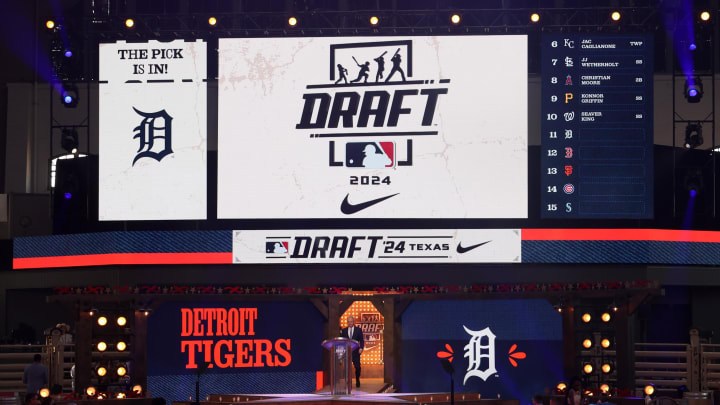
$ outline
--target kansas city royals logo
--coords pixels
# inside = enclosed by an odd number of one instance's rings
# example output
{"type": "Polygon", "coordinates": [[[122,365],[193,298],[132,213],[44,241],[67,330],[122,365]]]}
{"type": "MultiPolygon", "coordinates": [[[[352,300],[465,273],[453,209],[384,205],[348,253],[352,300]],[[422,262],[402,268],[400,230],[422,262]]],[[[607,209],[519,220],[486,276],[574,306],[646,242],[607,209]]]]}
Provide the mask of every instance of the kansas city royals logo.
{"type": "Polygon", "coordinates": [[[133,161],[133,167],[135,162],[142,158],[147,157],[160,161],[166,156],[173,153],[172,148],[172,118],[164,109],[156,112],[148,113],[139,110],[133,107],[134,111],[143,118],[139,125],[132,130],[135,131],[134,138],[139,140],[139,147],[136,155],[133,161]]]}
{"type": "Polygon", "coordinates": [[[495,334],[487,327],[479,331],[474,331],[469,329],[463,325],[464,330],[472,337],[464,348],[465,352],[464,357],[468,358],[468,367],[463,382],[464,385],[470,377],[478,377],[485,381],[489,377],[497,372],[495,365],[495,334]],[[487,359],[487,368],[481,369],[483,359],[487,359]],[[486,345],[481,341],[486,338],[486,345]]]}

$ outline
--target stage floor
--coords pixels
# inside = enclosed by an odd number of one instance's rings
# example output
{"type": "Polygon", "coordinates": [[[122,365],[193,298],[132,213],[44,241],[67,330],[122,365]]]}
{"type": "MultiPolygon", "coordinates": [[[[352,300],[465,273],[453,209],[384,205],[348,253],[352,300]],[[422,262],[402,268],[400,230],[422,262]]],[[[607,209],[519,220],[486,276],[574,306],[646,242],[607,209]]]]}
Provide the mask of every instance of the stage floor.
{"type": "MultiPolygon", "coordinates": [[[[214,394],[209,396],[208,400],[201,403],[210,405],[246,403],[251,402],[255,404],[269,405],[278,404],[287,405],[293,403],[308,405],[338,405],[351,403],[355,405],[363,403],[375,405],[397,405],[401,404],[408,405],[423,405],[427,404],[440,405],[450,405],[450,394],[441,392],[435,393],[371,393],[360,391],[354,391],[352,395],[342,396],[333,396],[328,393],[300,394],[256,394],[252,395],[242,394],[214,394]]],[[[455,397],[455,403],[466,405],[519,405],[519,400],[480,399],[478,393],[457,393],[455,397]]],[[[192,402],[181,402],[173,401],[173,405],[192,405],[192,402]]],[[[370,385],[360,388],[371,389],[370,385]]]]}

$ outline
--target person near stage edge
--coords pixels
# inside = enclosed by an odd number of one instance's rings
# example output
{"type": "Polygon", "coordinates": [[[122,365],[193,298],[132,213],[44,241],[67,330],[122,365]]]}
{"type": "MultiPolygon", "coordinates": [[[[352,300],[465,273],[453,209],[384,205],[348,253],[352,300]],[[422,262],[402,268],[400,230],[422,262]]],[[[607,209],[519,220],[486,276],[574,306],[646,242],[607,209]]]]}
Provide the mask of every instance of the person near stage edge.
{"type": "Polygon", "coordinates": [[[359,342],[359,348],[352,351],[352,362],[355,370],[356,382],[356,387],[360,387],[360,377],[361,373],[360,356],[364,348],[364,339],[362,331],[360,327],[355,326],[355,317],[349,316],[347,320],[348,327],[342,329],[341,336],[355,340],[359,342]]]}
{"type": "Polygon", "coordinates": [[[23,383],[27,385],[27,393],[37,393],[48,384],[48,372],[46,367],[41,362],[42,358],[40,354],[35,354],[33,358],[33,363],[27,366],[24,371],[23,378],[23,383]]]}
{"type": "Polygon", "coordinates": [[[566,399],[566,405],[583,405],[583,400],[582,393],[583,395],[582,380],[578,377],[573,377],[571,380],[570,385],[567,392],[566,399]]]}

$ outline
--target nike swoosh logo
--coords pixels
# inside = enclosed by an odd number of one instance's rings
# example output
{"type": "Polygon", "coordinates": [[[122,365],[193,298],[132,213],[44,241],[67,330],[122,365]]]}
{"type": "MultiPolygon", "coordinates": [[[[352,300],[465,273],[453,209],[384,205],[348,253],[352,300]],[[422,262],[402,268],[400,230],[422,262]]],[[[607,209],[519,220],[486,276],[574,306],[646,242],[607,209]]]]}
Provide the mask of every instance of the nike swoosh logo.
{"type": "Polygon", "coordinates": [[[381,202],[395,196],[399,194],[399,193],[394,194],[372,200],[357,204],[351,204],[348,200],[349,195],[348,193],[342,202],[340,209],[343,214],[350,215],[365,209],[381,202]]]}
{"type": "Polygon", "coordinates": [[[485,242],[465,247],[462,246],[460,241],[457,246],[457,253],[463,254],[476,248],[484,245],[492,241],[487,241],[485,242]]]}

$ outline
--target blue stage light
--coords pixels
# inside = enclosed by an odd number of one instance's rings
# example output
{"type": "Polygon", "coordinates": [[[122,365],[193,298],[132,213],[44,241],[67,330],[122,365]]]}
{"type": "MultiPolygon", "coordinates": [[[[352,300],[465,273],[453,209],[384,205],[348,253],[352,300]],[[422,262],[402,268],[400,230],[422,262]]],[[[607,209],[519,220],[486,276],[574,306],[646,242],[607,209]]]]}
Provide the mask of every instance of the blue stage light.
{"type": "Polygon", "coordinates": [[[691,88],[690,90],[689,88],[688,94],[690,97],[694,97],[697,96],[698,92],[695,88],[691,88]]]}
{"type": "Polygon", "coordinates": [[[689,193],[690,195],[690,197],[695,197],[697,195],[697,191],[695,189],[691,189],[689,193]]]}
{"type": "Polygon", "coordinates": [[[65,51],[64,56],[68,58],[72,57],[73,54],[71,50],[70,51],[69,49],[65,51]]]}
{"type": "Polygon", "coordinates": [[[65,194],[64,192],[64,198],[66,199],[70,199],[72,198],[72,194],[70,192],[66,192],[65,194]]]}
{"type": "Polygon", "coordinates": [[[66,95],[63,97],[63,101],[67,104],[68,104],[72,103],[73,99],[70,95],[66,95]]]}
{"type": "Polygon", "coordinates": [[[693,51],[697,49],[697,47],[695,43],[691,43],[689,46],[689,50],[693,51]]]}

